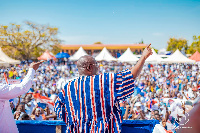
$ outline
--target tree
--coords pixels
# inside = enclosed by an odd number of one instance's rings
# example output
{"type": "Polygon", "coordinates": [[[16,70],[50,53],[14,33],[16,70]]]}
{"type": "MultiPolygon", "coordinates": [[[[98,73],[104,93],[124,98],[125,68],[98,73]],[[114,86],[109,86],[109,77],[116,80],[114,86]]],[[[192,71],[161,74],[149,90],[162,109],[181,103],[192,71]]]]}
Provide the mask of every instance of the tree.
{"type": "Polygon", "coordinates": [[[52,48],[51,52],[55,55],[61,51],[61,47],[60,44],[56,44],[51,46],[52,48]]]}
{"type": "Polygon", "coordinates": [[[196,51],[200,52],[200,36],[196,37],[198,36],[193,36],[193,43],[190,45],[188,50],[187,51],[188,54],[192,54],[196,52],[196,51]]]}
{"type": "Polygon", "coordinates": [[[102,44],[102,42],[98,41],[100,42],[96,42],[93,44],[102,44]]]}
{"type": "Polygon", "coordinates": [[[140,43],[139,41],[139,44],[144,44],[143,39],[142,39],[140,43]]]}
{"type": "Polygon", "coordinates": [[[155,51],[157,53],[158,53],[158,49],[156,49],[152,47],[155,51]]]}
{"type": "Polygon", "coordinates": [[[37,58],[40,54],[46,50],[43,48],[47,48],[50,50],[56,46],[54,45],[59,46],[60,42],[61,41],[57,38],[58,28],[54,27],[51,27],[47,25],[41,25],[26,21],[25,24],[27,28],[26,30],[23,29],[21,25],[14,24],[10,24],[9,26],[4,25],[0,25],[0,48],[1,46],[8,56],[15,57],[22,60],[33,59],[37,58]]]}
{"type": "Polygon", "coordinates": [[[182,47],[183,48],[187,51],[188,47],[187,40],[185,39],[178,38],[180,39],[172,38],[170,38],[168,42],[166,43],[168,43],[167,50],[168,51],[170,51],[175,52],[178,48],[181,52],[182,47]]]}

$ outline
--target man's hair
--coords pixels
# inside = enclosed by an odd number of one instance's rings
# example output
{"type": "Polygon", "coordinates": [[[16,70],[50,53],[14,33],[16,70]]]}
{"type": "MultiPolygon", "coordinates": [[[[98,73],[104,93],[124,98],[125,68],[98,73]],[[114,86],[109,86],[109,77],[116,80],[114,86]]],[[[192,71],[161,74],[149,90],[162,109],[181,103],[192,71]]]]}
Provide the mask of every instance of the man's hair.
{"type": "Polygon", "coordinates": [[[90,58],[90,56],[86,55],[81,57],[80,57],[78,61],[77,62],[77,67],[79,68],[83,68],[87,66],[88,64],[88,58],[90,58]]]}
{"type": "Polygon", "coordinates": [[[29,115],[25,113],[26,114],[23,114],[21,118],[22,120],[26,120],[29,119],[29,115]]]}
{"type": "Polygon", "coordinates": [[[157,111],[158,113],[154,114],[156,115],[159,115],[159,113],[159,111],[157,110],[154,110],[154,113],[157,111]]]}

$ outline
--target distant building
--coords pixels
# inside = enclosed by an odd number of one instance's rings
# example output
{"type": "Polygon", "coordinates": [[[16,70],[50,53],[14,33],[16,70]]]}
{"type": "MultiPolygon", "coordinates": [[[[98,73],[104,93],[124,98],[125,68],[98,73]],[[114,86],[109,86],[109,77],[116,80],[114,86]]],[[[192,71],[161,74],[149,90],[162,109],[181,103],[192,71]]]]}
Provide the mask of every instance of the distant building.
{"type": "Polygon", "coordinates": [[[137,54],[141,54],[144,48],[146,48],[147,45],[145,44],[93,44],[89,45],[87,44],[85,45],[61,45],[62,52],[66,52],[71,55],[73,55],[80,47],[84,47],[82,48],[90,55],[92,55],[98,53],[105,47],[107,48],[112,55],[116,57],[117,53],[123,54],[127,49],[129,47],[133,53],[137,54]]]}

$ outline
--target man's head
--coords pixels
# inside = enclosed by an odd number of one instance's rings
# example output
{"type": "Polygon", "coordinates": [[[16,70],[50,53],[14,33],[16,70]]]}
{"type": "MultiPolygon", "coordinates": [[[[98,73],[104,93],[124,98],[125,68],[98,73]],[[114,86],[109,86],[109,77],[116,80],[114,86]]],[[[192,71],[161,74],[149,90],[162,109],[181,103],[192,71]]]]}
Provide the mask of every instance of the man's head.
{"type": "Polygon", "coordinates": [[[155,119],[160,121],[160,115],[159,114],[155,114],[155,119]]]}
{"type": "Polygon", "coordinates": [[[38,118],[41,112],[40,108],[36,108],[35,113],[35,114],[38,118]]]}
{"type": "Polygon", "coordinates": [[[10,106],[12,110],[14,107],[14,106],[13,102],[10,102],[10,106]]]}
{"type": "Polygon", "coordinates": [[[31,101],[31,97],[33,96],[28,95],[30,96],[26,96],[25,101],[25,103],[29,103],[31,101]]]}
{"type": "Polygon", "coordinates": [[[79,59],[77,63],[77,64],[79,75],[86,75],[88,76],[93,75],[97,75],[98,71],[98,66],[96,60],[92,57],[88,55],[84,55],[86,56],[83,56],[80,58],[79,59]]]}
{"type": "Polygon", "coordinates": [[[17,108],[17,111],[25,111],[25,104],[24,103],[20,103],[17,108]]]}
{"type": "Polygon", "coordinates": [[[154,114],[159,114],[159,111],[158,110],[154,110],[154,114]]]}
{"type": "Polygon", "coordinates": [[[24,113],[21,118],[21,120],[30,120],[29,114],[28,116],[26,113],[24,113]]]}

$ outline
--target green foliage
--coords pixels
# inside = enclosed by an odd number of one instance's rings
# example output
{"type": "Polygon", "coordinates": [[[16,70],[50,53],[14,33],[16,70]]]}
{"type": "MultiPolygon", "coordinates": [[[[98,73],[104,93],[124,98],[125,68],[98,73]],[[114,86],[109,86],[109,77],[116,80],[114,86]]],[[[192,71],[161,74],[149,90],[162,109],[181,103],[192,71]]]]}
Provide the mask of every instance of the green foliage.
{"type": "Polygon", "coordinates": [[[157,53],[158,53],[158,49],[156,49],[152,47],[155,51],[157,53]]]}
{"type": "Polygon", "coordinates": [[[100,42],[96,42],[93,44],[102,44],[102,42],[98,41],[100,42]]]}
{"type": "Polygon", "coordinates": [[[175,52],[178,48],[181,52],[182,48],[184,48],[186,52],[188,48],[187,40],[185,39],[178,38],[180,39],[172,38],[170,38],[168,42],[166,43],[168,43],[167,50],[168,51],[170,51],[175,52]]]}
{"type": "Polygon", "coordinates": [[[24,30],[21,25],[14,24],[10,24],[9,26],[4,25],[0,25],[0,47],[2,47],[4,51],[7,55],[17,59],[24,60],[31,59],[35,59],[45,51],[44,47],[50,49],[48,50],[58,51],[60,47],[56,47],[56,50],[54,50],[55,46],[53,45],[59,46],[60,42],[61,41],[57,38],[58,28],[47,26],[49,25],[43,25],[35,24],[31,22],[25,22],[27,29],[24,30]]]}
{"type": "Polygon", "coordinates": [[[144,44],[143,38],[140,43],[139,41],[139,44],[144,44]]]}
{"type": "Polygon", "coordinates": [[[188,54],[192,54],[196,52],[196,51],[200,52],[200,36],[196,37],[198,36],[193,36],[193,43],[190,45],[188,50],[187,51],[188,54]]]}
{"type": "Polygon", "coordinates": [[[56,45],[51,46],[52,48],[51,52],[55,55],[61,51],[61,46],[58,44],[54,44],[56,45]]]}

